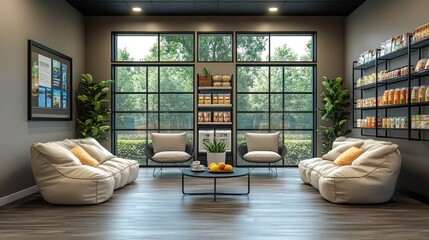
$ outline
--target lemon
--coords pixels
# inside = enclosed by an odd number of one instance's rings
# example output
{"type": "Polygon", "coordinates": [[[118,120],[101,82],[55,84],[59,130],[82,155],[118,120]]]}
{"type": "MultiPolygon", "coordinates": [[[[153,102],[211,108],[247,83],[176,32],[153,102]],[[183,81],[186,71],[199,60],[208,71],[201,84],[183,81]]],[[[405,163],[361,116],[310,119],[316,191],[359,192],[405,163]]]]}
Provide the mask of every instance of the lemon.
{"type": "Polygon", "coordinates": [[[214,165],[216,165],[216,163],[212,162],[213,163],[210,163],[209,167],[208,165],[209,168],[214,165]]]}
{"type": "Polygon", "coordinates": [[[219,171],[219,167],[215,164],[213,165],[209,168],[211,172],[215,172],[219,171]]]}
{"type": "Polygon", "coordinates": [[[225,164],[224,162],[220,162],[218,165],[218,166],[220,170],[224,170],[225,164]]]}
{"type": "Polygon", "coordinates": [[[225,165],[223,170],[226,171],[233,171],[233,167],[229,164],[227,164],[225,165]]]}

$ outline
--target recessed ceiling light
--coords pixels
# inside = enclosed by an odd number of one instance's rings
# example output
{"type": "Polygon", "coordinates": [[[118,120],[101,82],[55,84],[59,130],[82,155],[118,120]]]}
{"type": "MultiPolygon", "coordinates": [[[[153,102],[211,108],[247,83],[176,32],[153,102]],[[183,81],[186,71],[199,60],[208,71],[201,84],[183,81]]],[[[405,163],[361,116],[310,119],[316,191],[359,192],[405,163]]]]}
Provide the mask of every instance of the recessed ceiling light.
{"type": "Polygon", "coordinates": [[[140,12],[143,10],[139,7],[134,7],[133,6],[132,11],[136,12],[140,12]]]}
{"type": "Polygon", "coordinates": [[[277,12],[278,10],[278,8],[276,7],[271,7],[267,10],[269,10],[269,12],[277,12]]]}

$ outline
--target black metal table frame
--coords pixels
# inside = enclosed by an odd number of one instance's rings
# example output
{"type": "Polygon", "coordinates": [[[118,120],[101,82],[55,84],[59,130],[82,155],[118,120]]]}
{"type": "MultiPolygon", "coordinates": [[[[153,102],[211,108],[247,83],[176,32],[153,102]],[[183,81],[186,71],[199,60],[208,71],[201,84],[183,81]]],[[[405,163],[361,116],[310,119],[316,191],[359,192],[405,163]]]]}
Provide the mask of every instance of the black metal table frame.
{"type": "MultiPolygon", "coordinates": [[[[212,192],[185,192],[184,184],[185,174],[182,173],[182,194],[187,195],[213,195],[214,197],[214,202],[216,202],[216,196],[219,195],[249,195],[250,191],[250,172],[247,173],[247,174],[238,176],[224,177],[218,177],[215,175],[212,177],[214,181],[213,185],[214,191],[212,192]],[[233,178],[242,177],[246,176],[247,175],[248,179],[247,184],[247,193],[241,193],[221,192],[217,192],[216,183],[217,185],[217,178],[233,178]]],[[[186,175],[188,177],[198,178],[202,178],[202,177],[186,175]]],[[[221,173],[214,173],[217,174],[223,174],[221,173]]],[[[210,178],[204,177],[208,179],[210,178]]]]}

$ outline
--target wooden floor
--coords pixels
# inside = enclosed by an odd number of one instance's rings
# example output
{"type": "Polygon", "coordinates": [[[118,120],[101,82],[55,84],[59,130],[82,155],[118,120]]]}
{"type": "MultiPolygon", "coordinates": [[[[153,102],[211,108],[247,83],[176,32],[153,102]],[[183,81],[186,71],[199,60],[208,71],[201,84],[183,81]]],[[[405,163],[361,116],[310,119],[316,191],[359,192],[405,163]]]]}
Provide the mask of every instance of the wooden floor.
{"type": "MultiPolygon", "coordinates": [[[[247,196],[220,196],[217,202],[213,202],[212,196],[183,196],[181,192],[181,176],[178,170],[171,168],[164,171],[162,177],[152,178],[151,169],[141,169],[137,182],[116,191],[108,202],[93,206],[56,206],[48,204],[37,194],[28,197],[0,208],[0,239],[176,239],[196,240],[219,239],[334,239],[429,239],[429,206],[420,202],[399,194],[386,204],[374,205],[336,205],[323,200],[316,190],[310,186],[302,184],[296,168],[279,169],[278,177],[269,176],[267,169],[258,169],[251,173],[251,193],[247,196]]],[[[218,189],[234,188],[238,191],[245,191],[247,178],[243,178],[218,180],[218,189]]],[[[212,188],[212,182],[208,179],[186,178],[187,191],[212,188]]]]}

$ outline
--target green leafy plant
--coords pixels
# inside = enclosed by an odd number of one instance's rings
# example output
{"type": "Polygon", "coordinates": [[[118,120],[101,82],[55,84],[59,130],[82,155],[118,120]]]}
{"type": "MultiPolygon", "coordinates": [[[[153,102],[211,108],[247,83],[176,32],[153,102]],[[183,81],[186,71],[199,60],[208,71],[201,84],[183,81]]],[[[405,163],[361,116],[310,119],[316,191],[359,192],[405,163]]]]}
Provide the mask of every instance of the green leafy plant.
{"type": "Polygon", "coordinates": [[[80,135],[83,137],[92,137],[99,141],[106,140],[105,134],[109,131],[110,127],[107,124],[108,120],[108,116],[112,111],[103,104],[109,101],[105,99],[110,86],[113,81],[111,80],[107,80],[98,82],[94,82],[91,74],[82,74],[82,78],[80,82],[79,91],[79,95],[77,96],[78,110],[78,116],[77,121],[80,135]]]}
{"type": "Polygon", "coordinates": [[[222,141],[217,141],[215,137],[212,142],[206,143],[204,143],[204,147],[208,152],[215,153],[222,153],[226,151],[226,143],[222,141]]]}
{"type": "Polygon", "coordinates": [[[211,73],[208,69],[204,67],[203,70],[203,76],[208,77],[212,74],[211,73]]]}
{"type": "Polygon", "coordinates": [[[321,126],[318,131],[321,135],[322,141],[322,152],[325,153],[332,149],[332,144],[335,139],[341,136],[349,134],[352,130],[346,129],[345,130],[348,117],[350,114],[349,110],[350,102],[350,91],[342,86],[343,84],[343,79],[339,77],[335,79],[330,79],[326,77],[323,77],[324,79],[322,83],[325,88],[326,92],[322,93],[321,96],[324,107],[317,109],[321,112],[323,120],[328,121],[333,125],[329,126],[321,126]]]}

